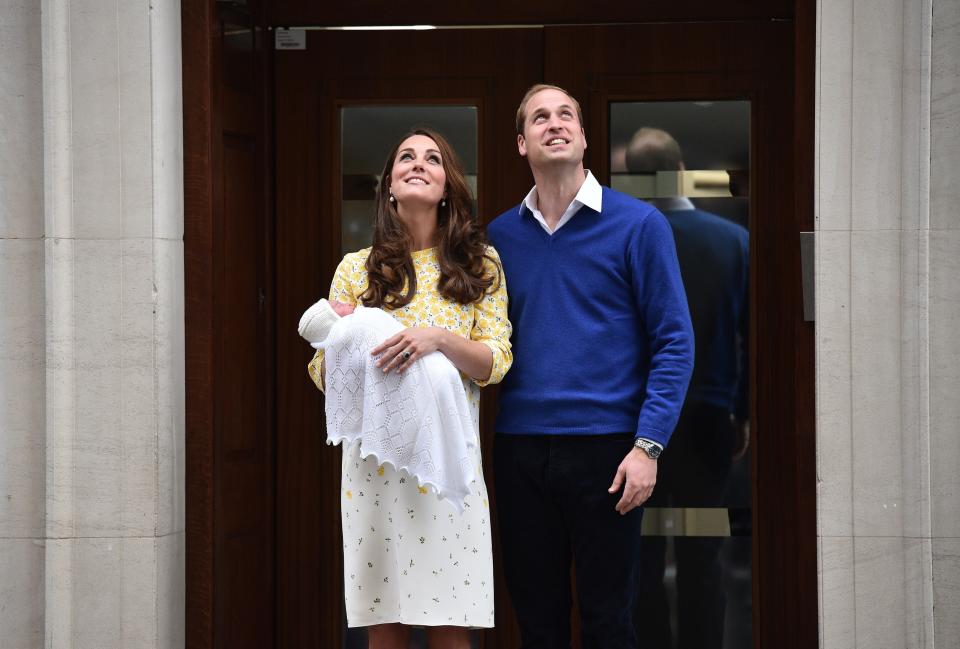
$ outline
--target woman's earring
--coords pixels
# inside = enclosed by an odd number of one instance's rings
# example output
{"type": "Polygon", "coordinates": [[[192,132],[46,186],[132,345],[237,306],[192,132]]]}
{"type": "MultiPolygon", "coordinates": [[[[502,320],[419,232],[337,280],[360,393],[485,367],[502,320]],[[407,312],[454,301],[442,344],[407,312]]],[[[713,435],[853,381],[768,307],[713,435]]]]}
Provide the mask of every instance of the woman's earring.
{"type": "Polygon", "coordinates": [[[396,199],[394,195],[391,193],[389,197],[389,201],[392,203],[396,203],[396,199]]]}
{"type": "Polygon", "coordinates": [[[440,207],[445,207],[446,205],[446,198],[442,199],[440,205],[442,206],[440,207]]]}

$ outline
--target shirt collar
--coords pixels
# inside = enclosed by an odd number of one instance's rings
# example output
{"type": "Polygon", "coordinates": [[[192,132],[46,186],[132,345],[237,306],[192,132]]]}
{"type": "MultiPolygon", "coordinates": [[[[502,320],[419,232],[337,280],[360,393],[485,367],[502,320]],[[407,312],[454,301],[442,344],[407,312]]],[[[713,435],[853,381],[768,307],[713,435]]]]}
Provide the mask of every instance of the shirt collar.
{"type": "MultiPolygon", "coordinates": [[[[572,203],[577,203],[582,206],[586,206],[597,212],[601,212],[602,202],[602,187],[593,175],[590,170],[586,170],[585,179],[572,203]]],[[[534,185],[525,197],[521,205],[525,207],[532,212],[538,211],[538,198],[536,185],[534,185]]]]}

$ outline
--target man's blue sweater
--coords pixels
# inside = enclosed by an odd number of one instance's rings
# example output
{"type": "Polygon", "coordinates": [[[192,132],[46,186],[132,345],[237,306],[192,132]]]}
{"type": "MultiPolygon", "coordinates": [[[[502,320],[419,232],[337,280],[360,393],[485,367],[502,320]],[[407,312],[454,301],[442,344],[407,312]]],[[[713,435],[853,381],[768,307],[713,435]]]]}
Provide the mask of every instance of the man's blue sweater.
{"type": "Polygon", "coordinates": [[[630,432],[666,445],[677,421],[693,366],[693,334],[671,229],[661,213],[647,204],[604,186],[600,213],[584,206],[562,227],[549,235],[524,205],[511,208],[490,224],[488,234],[502,261],[508,290],[514,362],[501,387],[497,432],[511,434],[602,434],[630,432]]]}

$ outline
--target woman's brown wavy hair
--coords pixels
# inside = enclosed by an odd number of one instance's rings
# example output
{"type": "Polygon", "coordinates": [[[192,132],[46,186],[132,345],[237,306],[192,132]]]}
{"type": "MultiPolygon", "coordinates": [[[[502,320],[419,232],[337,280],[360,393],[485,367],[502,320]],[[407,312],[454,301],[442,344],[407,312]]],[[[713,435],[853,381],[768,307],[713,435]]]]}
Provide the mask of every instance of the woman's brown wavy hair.
{"type": "Polygon", "coordinates": [[[437,255],[440,271],[437,289],[446,298],[465,305],[476,302],[487,292],[495,289],[500,283],[499,268],[487,251],[487,238],[471,213],[471,194],[461,165],[454,151],[445,138],[430,128],[420,127],[401,137],[387,157],[376,194],[376,213],[373,231],[373,247],[366,261],[368,287],[360,297],[364,306],[397,309],[409,304],[417,291],[416,274],[411,254],[412,238],[390,199],[390,181],[394,164],[400,145],[411,136],[422,135],[431,139],[437,144],[446,178],[446,206],[438,205],[437,242],[437,255]],[[498,269],[496,277],[490,275],[484,261],[489,259],[498,269]]]}

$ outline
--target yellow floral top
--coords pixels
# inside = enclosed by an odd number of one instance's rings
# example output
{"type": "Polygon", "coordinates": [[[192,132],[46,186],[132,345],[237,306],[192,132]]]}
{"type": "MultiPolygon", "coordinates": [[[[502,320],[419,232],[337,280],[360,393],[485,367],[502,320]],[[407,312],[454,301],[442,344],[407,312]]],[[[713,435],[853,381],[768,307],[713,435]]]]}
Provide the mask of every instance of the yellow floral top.
{"type": "MultiPolygon", "coordinates": [[[[472,381],[480,386],[500,382],[510,367],[513,359],[510,340],[512,329],[507,313],[507,293],[499,258],[494,248],[488,247],[488,253],[496,262],[496,269],[490,261],[486,262],[490,273],[500,272],[501,280],[495,291],[485,295],[477,302],[465,305],[443,297],[437,289],[440,271],[435,248],[412,252],[412,257],[416,273],[417,291],[410,303],[389,313],[406,327],[423,327],[438,326],[470,339],[487,345],[492,350],[493,360],[491,374],[486,381],[472,381]]],[[[365,263],[372,248],[366,248],[345,256],[336,270],[329,293],[329,299],[357,306],[368,284],[365,263]]],[[[318,350],[308,366],[308,372],[319,389],[323,390],[321,366],[324,351],[318,350]]]]}

